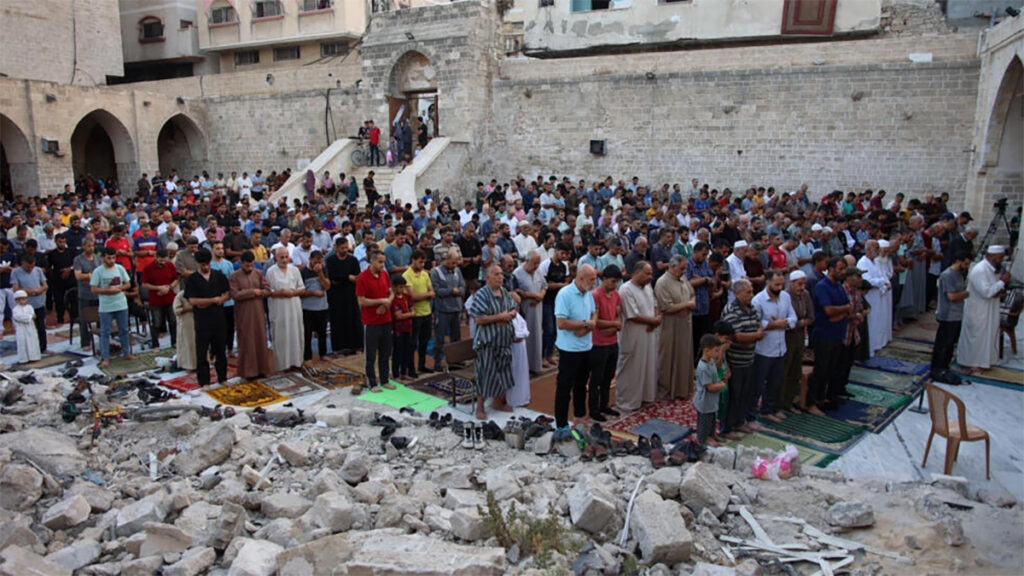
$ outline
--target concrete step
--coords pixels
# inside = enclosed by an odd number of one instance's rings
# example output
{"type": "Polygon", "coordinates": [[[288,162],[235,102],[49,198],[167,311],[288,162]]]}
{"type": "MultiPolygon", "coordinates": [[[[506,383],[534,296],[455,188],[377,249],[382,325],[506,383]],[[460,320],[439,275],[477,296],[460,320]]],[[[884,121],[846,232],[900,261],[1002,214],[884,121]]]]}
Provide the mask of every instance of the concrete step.
{"type": "Polygon", "coordinates": [[[398,173],[397,169],[385,167],[378,167],[374,168],[368,167],[361,167],[353,170],[352,175],[361,186],[363,179],[367,177],[370,170],[375,171],[374,181],[379,193],[384,194],[390,194],[391,190],[391,184],[398,173]]]}

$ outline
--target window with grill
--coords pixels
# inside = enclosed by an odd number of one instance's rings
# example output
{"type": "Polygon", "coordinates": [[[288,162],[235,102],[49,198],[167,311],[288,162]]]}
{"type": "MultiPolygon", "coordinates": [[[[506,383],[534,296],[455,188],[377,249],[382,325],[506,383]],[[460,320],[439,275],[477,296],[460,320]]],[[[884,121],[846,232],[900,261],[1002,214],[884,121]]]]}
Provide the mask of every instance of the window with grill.
{"type": "Polygon", "coordinates": [[[259,50],[251,50],[249,51],[242,51],[234,53],[234,60],[236,66],[252,64],[259,64],[259,50]]]}
{"type": "Polygon", "coordinates": [[[218,24],[236,22],[237,18],[234,8],[230,6],[212,8],[209,21],[214,24],[218,24]]]}
{"type": "Polygon", "coordinates": [[[282,15],[282,9],[279,0],[255,0],[253,13],[255,18],[262,18],[278,16],[282,15]]]}
{"type": "Polygon", "coordinates": [[[300,50],[299,46],[287,46],[274,49],[274,61],[292,60],[296,60],[300,58],[300,50]]]}
{"type": "Polygon", "coordinates": [[[331,8],[333,3],[333,0],[299,0],[300,10],[304,12],[323,10],[331,8]]]}
{"type": "Polygon", "coordinates": [[[344,42],[321,43],[321,57],[336,56],[341,56],[346,55],[349,51],[349,45],[344,42]]]}
{"type": "Polygon", "coordinates": [[[144,40],[161,38],[164,36],[163,25],[159,18],[152,17],[144,19],[141,23],[140,38],[144,40]]]}

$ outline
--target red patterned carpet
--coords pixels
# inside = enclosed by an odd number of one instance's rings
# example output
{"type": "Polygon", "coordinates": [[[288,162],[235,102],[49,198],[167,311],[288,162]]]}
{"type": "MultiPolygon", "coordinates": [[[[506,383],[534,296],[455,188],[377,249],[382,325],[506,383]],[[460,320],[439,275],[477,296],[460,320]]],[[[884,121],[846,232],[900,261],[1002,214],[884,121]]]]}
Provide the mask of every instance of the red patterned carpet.
{"type": "Polygon", "coordinates": [[[696,410],[691,400],[661,400],[644,407],[639,410],[607,424],[607,428],[627,433],[636,427],[648,421],[656,418],[675,423],[681,426],[687,426],[695,429],[697,416],[696,410]]]}
{"type": "MultiPolygon", "coordinates": [[[[162,386],[176,390],[180,392],[186,392],[200,388],[194,371],[182,376],[163,380],[159,384],[162,386]]],[[[237,368],[233,362],[229,362],[227,369],[227,376],[229,380],[237,376],[237,368]]],[[[216,384],[217,380],[215,369],[211,367],[210,372],[211,376],[210,380],[211,384],[216,384]]]]}

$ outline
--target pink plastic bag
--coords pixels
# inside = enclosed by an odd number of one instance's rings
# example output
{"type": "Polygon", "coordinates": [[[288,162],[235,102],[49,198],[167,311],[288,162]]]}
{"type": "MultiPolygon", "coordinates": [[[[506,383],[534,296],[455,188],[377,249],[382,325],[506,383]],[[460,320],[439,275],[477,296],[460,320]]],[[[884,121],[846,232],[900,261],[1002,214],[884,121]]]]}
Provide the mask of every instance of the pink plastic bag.
{"type": "Polygon", "coordinates": [[[791,445],[787,445],[785,450],[777,455],[771,460],[765,460],[760,457],[756,458],[751,468],[754,477],[760,479],[765,479],[773,481],[778,481],[789,478],[791,474],[791,462],[798,457],[798,451],[791,445]]]}

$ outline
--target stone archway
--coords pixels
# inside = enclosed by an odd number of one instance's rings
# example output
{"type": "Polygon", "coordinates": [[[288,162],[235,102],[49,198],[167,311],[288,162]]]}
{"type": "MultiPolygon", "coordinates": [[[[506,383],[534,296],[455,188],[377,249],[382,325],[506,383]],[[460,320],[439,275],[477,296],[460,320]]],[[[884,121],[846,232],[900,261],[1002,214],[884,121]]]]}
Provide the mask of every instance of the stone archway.
{"type": "Polygon", "coordinates": [[[173,116],[166,121],[158,134],[157,143],[159,170],[164,174],[168,174],[172,169],[176,169],[180,177],[190,179],[193,175],[200,174],[207,164],[207,151],[206,138],[199,128],[196,122],[186,115],[180,113],[173,116]]]}
{"type": "Polygon", "coordinates": [[[107,110],[97,109],[85,115],[77,124],[72,134],[71,141],[72,164],[75,179],[90,176],[108,181],[112,178],[116,178],[122,189],[131,189],[138,174],[135,147],[130,133],[123,123],[107,110]]]}
{"type": "MultiPolygon", "coordinates": [[[[1008,141],[1011,145],[1019,141],[1020,133],[1015,134],[1024,117],[1021,113],[1013,114],[1015,110],[1019,112],[1023,110],[1020,106],[1020,101],[1024,79],[1024,65],[1019,57],[1015,56],[1005,70],[991,110],[982,151],[982,169],[1001,165],[1007,158],[1002,150],[1004,141],[1008,141]]],[[[1020,161],[1019,149],[1016,155],[1020,161]]],[[[1013,157],[1012,150],[1009,156],[1013,157]]]]}
{"type": "Polygon", "coordinates": [[[38,195],[38,175],[30,143],[22,130],[7,116],[0,115],[0,191],[6,200],[15,195],[38,195]]]}
{"type": "MultiPolygon", "coordinates": [[[[419,116],[428,126],[428,136],[433,137],[440,135],[439,124],[438,78],[436,69],[428,57],[418,51],[408,51],[397,59],[391,71],[388,87],[389,107],[389,125],[393,125],[400,113],[414,124],[419,116]]],[[[418,127],[413,125],[414,130],[418,127]]]]}

